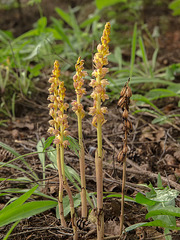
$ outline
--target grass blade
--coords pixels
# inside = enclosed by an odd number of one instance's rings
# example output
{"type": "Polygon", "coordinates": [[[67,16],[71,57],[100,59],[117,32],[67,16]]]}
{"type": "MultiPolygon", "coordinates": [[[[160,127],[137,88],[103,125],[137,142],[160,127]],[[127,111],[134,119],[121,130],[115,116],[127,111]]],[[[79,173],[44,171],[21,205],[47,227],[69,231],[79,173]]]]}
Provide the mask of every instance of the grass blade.
{"type": "Polygon", "coordinates": [[[31,189],[27,192],[21,196],[15,201],[13,202],[9,205],[4,208],[0,211],[0,217],[1,219],[2,215],[5,215],[5,213],[13,208],[17,207],[18,205],[22,205],[33,193],[38,187],[38,185],[37,185],[31,189]]]}
{"type": "MultiPolygon", "coordinates": [[[[131,52],[131,56],[130,71],[130,78],[132,77],[134,65],[136,52],[136,45],[137,31],[137,23],[135,23],[133,33],[132,43],[131,52]]],[[[126,80],[127,82],[127,79],[126,80]]]]}
{"type": "Polygon", "coordinates": [[[3,239],[3,240],[7,240],[11,233],[20,221],[21,220],[19,220],[15,222],[11,227],[3,239]]]}
{"type": "MultiPolygon", "coordinates": [[[[13,222],[24,219],[24,218],[28,218],[45,211],[51,208],[56,207],[57,203],[56,201],[44,200],[46,201],[35,201],[26,203],[22,205],[11,208],[5,211],[3,215],[2,213],[0,216],[0,227],[4,226],[13,222]]],[[[9,207],[11,205],[10,203],[9,207]]]]}
{"type": "Polygon", "coordinates": [[[26,166],[32,173],[34,177],[33,178],[37,180],[38,178],[38,177],[31,167],[30,166],[21,155],[12,148],[4,143],[0,142],[0,146],[6,150],[10,152],[15,156],[19,158],[26,166]]]}

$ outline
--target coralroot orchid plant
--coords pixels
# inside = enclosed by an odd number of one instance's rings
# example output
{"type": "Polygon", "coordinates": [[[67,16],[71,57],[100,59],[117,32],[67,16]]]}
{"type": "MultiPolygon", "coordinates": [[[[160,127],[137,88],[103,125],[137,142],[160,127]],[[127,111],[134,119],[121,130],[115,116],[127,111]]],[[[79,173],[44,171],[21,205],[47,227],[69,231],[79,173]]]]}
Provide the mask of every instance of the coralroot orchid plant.
{"type": "Polygon", "coordinates": [[[108,22],[105,26],[101,39],[101,43],[97,47],[97,51],[98,51],[95,55],[93,60],[95,68],[92,75],[96,79],[92,79],[89,85],[93,87],[93,92],[91,96],[94,100],[94,105],[90,109],[89,114],[93,116],[92,125],[97,128],[97,134],[98,148],[95,155],[96,176],[97,192],[97,207],[96,211],[97,219],[97,239],[99,240],[104,238],[104,223],[103,200],[103,168],[102,164],[103,160],[102,137],[102,126],[106,121],[103,114],[107,113],[107,107],[101,107],[102,102],[103,102],[108,98],[105,87],[110,83],[104,78],[109,69],[104,67],[109,63],[107,57],[110,53],[109,52],[109,48],[108,44],[110,41],[109,34],[110,36],[110,23],[108,22]]]}
{"type": "Polygon", "coordinates": [[[86,193],[86,189],[85,170],[85,159],[83,142],[82,129],[82,119],[83,119],[85,115],[85,111],[83,109],[83,105],[81,104],[81,100],[82,96],[86,93],[86,89],[82,87],[84,83],[83,76],[84,78],[87,74],[87,72],[83,71],[84,67],[83,68],[84,62],[84,60],[80,60],[82,59],[79,57],[75,66],[76,70],[76,73],[73,78],[75,91],[77,96],[77,101],[74,100],[72,103],[73,108],[71,109],[76,113],[78,120],[78,128],[79,144],[80,148],[79,153],[80,169],[81,181],[81,197],[82,211],[81,216],[86,219],[87,217],[87,208],[86,193]]]}
{"type": "MultiPolygon", "coordinates": [[[[98,147],[96,151],[95,159],[97,190],[97,208],[95,209],[97,222],[97,240],[104,239],[104,222],[103,199],[103,172],[102,167],[103,159],[102,136],[102,126],[106,121],[103,114],[107,113],[107,108],[100,105],[109,97],[106,93],[106,86],[110,83],[104,78],[109,69],[105,67],[108,63],[109,48],[108,44],[110,40],[109,36],[111,27],[109,21],[105,26],[101,39],[101,43],[97,47],[97,52],[94,56],[93,60],[95,69],[91,75],[96,79],[91,79],[90,85],[93,89],[91,96],[94,101],[93,107],[90,108],[89,114],[93,116],[92,125],[97,128],[97,137],[98,147]]],[[[49,122],[51,126],[48,131],[51,134],[55,135],[54,143],[56,144],[57,158],[57,162],[59,177],[59,195],[58,199],[60,218],[62,226],[66,227],[66,222],[64,217],[63,204],[63,189],[65,189],[69,197],[71,212],[71,218],[74,235],[74,240],[78,239],[75,215],[73,200],[71,192],[65,176],[64,163],[64,149],[68,146],[69,142],[63,139],[69,134],[67,130],[68,126],[67,116],[65,113],[69,106],[68,104],[64,102],[65,92],[64,82],[59,80],[60,74],[59,65],[58,61],[55,61],[54,66],[54,70],[52,71],[52,75],[49,81],[52,85],[49,89],[50,94],[48,98],[51,102],[49,105],[50,110],[49,113],[52,118],[49,122]]],[[[73,78],[75,91],[78,99],[72,102],[73,110],[76,114],[78,119],[78,130],[80,150],[79,151],[80,168],[81,178],[81,191],[82,213],[82,218],[87,218],[86,184],[85,177],[85,167],[84,150],[82,132],[82,119],[84,118],[85,114],[81,101],[82,97],[86,92],[86,90],[83,86],[84,82],[83,78],[87,75],[87,72],[83,71],[84,60],[79,57],[75,66],[76,70],[76,73],[73,78]]]]}
{"type": "Polygon", "coordinates": [[[66,88],[64,86],[64,82],[59,80],[60,75],[59,62],[55,61],[54,65],[54,69],[51,74],[53,74],[49,80],[51,84],[49,91],[50,94],[48,98],[51,102],[48,107],[50,108],[49,114],[54,119],[49,121],[51,126],[48,130],[49,133],[55,135],[54,143],[56,144],[57,158],[57,162],[59,177],[59,195],[58,199],[59,207],[60,218],[62,226],[66,227],[66,223],[64,218],[63,203],[63,188],[65,189],[69,197],[71,213],[71,219],[74,235],[74,240],[78,239],[76,223],[74,207],[74,204],[71,191],[68,184],[65,176],[64,161],[64,148],[68,147],[69,142],[63,138],[68,135],[68,131],[66,130],[68,127],[67,115],[63,112],[70,106],[64,102],[66,88]]]}
{"type": "Polygon", "coordinates": [[[129,84],[130,78],[121,91],[120,96],[120,98],[118,102],[118,106],[122,109],[123,113],[122,112],[123,122],[124,138],[124,142],[122,150],[119,152],[118,156],[118,160],[119,162],[123,162],[123,167],[122,186],[122,195],[121,206],[120,225],[120,233],[121,235],[123,231],[124,215],[124,194],[126,178],[126,158],[128,149],[127,144],[127,136],[130,131],[132,131],[132,124],[128,119],[128,115],[130,100],[131,95],[132,97],[132,93],[130,88],[128,84],[129,84]]]}

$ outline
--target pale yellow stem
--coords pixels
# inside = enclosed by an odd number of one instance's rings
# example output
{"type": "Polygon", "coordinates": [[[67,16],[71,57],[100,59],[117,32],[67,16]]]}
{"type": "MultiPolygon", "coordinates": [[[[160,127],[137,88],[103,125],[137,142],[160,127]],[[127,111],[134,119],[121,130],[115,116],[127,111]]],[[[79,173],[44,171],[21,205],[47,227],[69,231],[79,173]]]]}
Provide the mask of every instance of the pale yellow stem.
{"type": "MultiPolygon", "coordinates": [[[[126,176],[126,155],[123,161],[123,169],[122,184],[122,193],[121,204],[121,208],[120,223],[120,235],[121,235],[123,231],[124,219],[124,194],[125,190],[126,176]]],[[[124,144],[127,148],[127,129],[125,129],[125,136],[124,144]]],[[[127,153],[126,154],[127,156],[127,153]]]]}
{"type": "Polygon", "coordinates": [[[67,227],[66,222],[64,217],[63,202],[63,183],[61,173],[61,168],[60,155],[60,151],[59,144],[56,144],[57,160],[58,173],[59,177],[59,196],[58,200],[59,208],[59,212],[60,216],[61,224],[63,227],[67,227]]]}
{"type": "MultiPolygon", "coordinates": [[[[78,128],[79,144],[80,148],[79,153],[80,169],[81,181],[81,196],[82,210],[81,214],[82,218],[87,218],[87,209],[86,192],[86,188],[85,171],[85,161],[84,150],[82,138],[82,118],[80,114],[80,113],[77,114],[78,120],[78,128]]],[[[77,93],[77,103],[80,104],[80,97],[77,93]]]]}
{"type": "MultiPolygon", "coordinates": [[[[96,153],[95,160],[96,170],[96,174],[97,192],[97,240],[101,240],[104,239],[104,220],[103,201],[103,173],[102,168],[103,170],[102,161],[103,163],[102,148],[102,126],[101,121],[99,118],[97,121],[97,136],[98,146],[98,150],[96,153]]],[[[98,113],[101,109],[101,98],[99,94],[97,97],[96,108],[98,113]]],[[[96,80],[99,84],[100,82],[100,76],[99,74],[96,80]]]]}
{"type": "Polygon", "coordinates": [[[98,152],[96,151],[95,157],[96,175],[97,193],[97,227],[97,240],[101,240],[104,239],[104,219],[103,202],[103,174],[102,167],[103,157],[98,157],[98,152]]]}

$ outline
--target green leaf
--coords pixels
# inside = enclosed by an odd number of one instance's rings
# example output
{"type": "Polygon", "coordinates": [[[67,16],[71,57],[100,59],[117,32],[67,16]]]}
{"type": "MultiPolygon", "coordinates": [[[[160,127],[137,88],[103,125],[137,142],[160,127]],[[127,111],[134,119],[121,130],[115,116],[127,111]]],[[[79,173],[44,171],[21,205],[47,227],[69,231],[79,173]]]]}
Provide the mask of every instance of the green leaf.
{"type": "Polygon", "coordinates": [[[79,153],[77,152],[81,149],[80,148],[78,141],[74,138],[70,136],[66,136],[65,138],[64,136],[64,140],[68,140],[70,144],[69,147],[72,151],[74,151],[77,156],[79,157],[79,153]]]}
{"type": "MultiPolygon", "coordinates": [[[[38,185],[37,185],[31,189],[27,192],[21,196],[15,201],[13,202],[9,205],[4,208],[0,211],[0,218],[3,214],[4,216],[6,212],[10,210],[12,210],[12,208],[14,208],[18,206],[23,204],[33,193],[38,187],[38,185]]],[[[15,220],[16,221],[19,219],[15,220]]]]}
{"type": "Polygon", "coordinates": [[[84,28],[90,25],[94,22],[99,20],[100,18],[100,17],[98,14],[97,16],[91,17],[90,18],[85,20],[85,21],[80,24],[80,28],[84,28]]]}
{"type": "MultiPolygon", "coordinates": [[[[1,227],[16,221],[31,217],[34,215],[38,214],[54,207],[58,204],[56,201],[52,201],[49,200],[45,201],[35,201],[23,204],[24,205],[17,206],[12,208],[12,207],[7,210],[2,214],[0,216],[0,227],[1,227]]],[[[12,204],[8,205],[11,206],[11,205],[12,204]]]]}
{"type": "MultiPolygon", "coordinates": [[[[110,194],[104,197],[105,198],[114,198],[112,197],[117,198],[121,198],[122,196],[122,194],[118,194],[114,193],[115,194],[110,194]]],[[[124,197],[126,201],[135,202],[135,199],[131,197],[125,195],[124,197]]]]}
{"type": "Polygon", "coordinates": [[[71,19],[69,14],[64,11],[60,8],[56,7],[55,10],[62,19],[71,27],[72,27],[71,19]]]}
{"type": "Polygon", "coordinates": [[[73,47],[70,41],[70,40],[64,30],[62,26],[60,21],[59,21],[55,18],[51,17],[53,18],[51,18],[57,31],[58,31],[65,43],[66,42],[68,44],[71,49],[72,51],[73,49],[73,47]]]}
{"type": "MultiPolygon", "coordinates": [[[[64,215],[65,217],[71,212],[70,207],[69,198],[67,194],[64,198],[63,196],[63,201],[64,215]]],[[[74,208],[76,208],[80,206],[81,202],[81,198],[79,193],[74,196],[73,197],[74,204],[74,208]]],[[[56,216],[59,220],[60,217],[59,212],[59,207],[57,204],[56,211],[56,216]]]]}
{"type": "Polygon", "coordinates": [[[173,1],[169,4],[169,8],[172,9],[180,8],[180,0],[175,0],[173,1]]]}
{"type": "MultiPolygon", "coordinates": [[[[40,161],[42,165],[43,175],[43,179],[45,179],[45,154],[43,151],[44,151],[45,138],[43,138],[38,142],[37,147],[37,151],[39,152],[38,154],[40,161]]],[[[43,185],[45,188],[45,180],[43,181],[43,185]]]]}
{"type": "Polygon", "coordinates": [[[145,68],[145,71],[148,75],[148,63],[147,56],[143,41],[141,35],[139,38],[139,44],[141,51],[142,56],[141,54],[141,56],[143,60],[145,68]]]}
{"type": "Polygon", "coordinates": [[[133,31],[133,36],[131,46],[131,56],[130,71],[130,78],[132,78],[134,65],[136,52],[136,45],[137,31],[137,23],[135,23],[133,31]]]}
{"type": "Polygon", "coordinates": [[[43,151],[47,149],[49,146],[50,148],[50,146],[55,138],[55,136],[52,136],[48,137],[48,138],[45,142],[43,151]]]}
{"type": "Polygon", "coordinates": [[[41,17],[43,18],[40,18],[37,22],[38,29],[40,33],[43,32],[47,24],[47,18],[45,17],[41,17]]]}
{"type": "Polygon", "coordinates": [[[132,99],[138,101],[149,104],[149,105],[155,109],[158,113],[164,115],[162,111],[158,108],[155,106],[157,105],[155,105],[147,98],[146,97],[139,94],[134,94],[132,97],[132,99]]]}
{"type": "MultiPolygon", "coordinates": [[[[178,96],[178,94],[176,92],[168,89],[164,89],[162,88],[160,89],[156,88],[158,89],[153,89],[149,91],[146,95],[146,97],[152,100],[156,100],[156,99],[168,97],[178,96]]],[[[178,90],[177,86],[178,87],[177,85],[176,88],[174,87],[174,90],[176,89],[176,91],[178,90]]]]}
{"type": "Polygon", "coordinates": [[[37,176],[30,166],[25,160],[22,156],[21,158],[21,155],[12,148],[4,143],[0,142],[0,146],[6,150],[12,153],[14,156],[19,157],[19,158],[26,166],[29,170],[31,170],[32,173],[37,180],[38,178],[37,176]]]}
{"type": "Polygon", "coordinates": [[[156,194],[157,195],[154,195],[146,194],[146,197],[150,198],[155,201],[164,202],[168,202],[173,200],[179,195],[179,191],[178,191],[174,189],[173,189],[166,188],[162,190],[156,189],[154,189],[154,190],[156,194]]]}
{"type": "Polygon", "coordinates": [[[141,204],[145,204],[151,206],[155,205],[157,202],[157,201],[152,200],[146,197],[142,194],[141,193],[137,193],[136,198],[135,199],[137,203],[141,204]]]}
{"type": "Polygon", "coordinates": [[[161,220],[156,220],[151,222],[145,223],[146,222],[139,223],[132,225],[131,226],[126,228],[125,231],[126,232],[133,230],[139,227],[148,226],[153,226],[165,228],[168,228],[172,230],[180,230],[180,227],[172,226],[170,226],[165,222],[161,220]]]}
{"type": "Polygon", "coordinates": [[[11,233],[20,221],[21,220],[19,220],[15,222],[11,227],[4,237],[3,240],[7,240],[11,233]]]}
{"type": "Polygon", "coordinates": [[[158,188],[162,188],[163,190],[163,186],[161,176],[159,172],[158,175],[157,184],[158,188]]]}
{"type": "Polygon", "coordinates": [[[146,215],[146,219],[147,219],[154,216],[163,215],[167,215],[171,216],[180,217],[180,208],[172,206],[166,206],[166,207],[158,209],[153,211],[149,211],[146,215]]]}
{"type": "Polygon", "coordinates": [[[110,0],[112,1],[108,0],[96,0],[96,6],[98,9],[102,9],[106,7],[111,6],[117,3],[122,2],[127,2],[127,0],[110,0]]]}

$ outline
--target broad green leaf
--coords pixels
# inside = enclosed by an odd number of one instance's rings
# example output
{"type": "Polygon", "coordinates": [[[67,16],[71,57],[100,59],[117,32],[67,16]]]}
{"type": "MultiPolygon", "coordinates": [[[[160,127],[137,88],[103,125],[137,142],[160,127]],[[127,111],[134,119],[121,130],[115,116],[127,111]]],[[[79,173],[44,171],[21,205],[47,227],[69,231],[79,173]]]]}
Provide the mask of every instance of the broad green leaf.
{"type": "Polygon", "coordinates": [[[178,217],[180,217],[180,208],[172,206],[166,206],[166,207],[158,209],[153,211],[149,211],[146,215],[146,219],[147,219],[154,216],[163,215],[168,215],[178,217]]]}
{"type": "MultiPolygon", "coordinates": [[[[9,205],[4,208],[0,211],[0,218],[2,215],[6,215],[6,211],[7,213],[10,209],[11,210],[16,207],[23,204],[33,193],[38,187],[38,185],[37,185],[31,189],[27,192],[21,196],[15,201],[13,202],[9,205]]],[[[19,219],[15,220],[16,221],[19,219]]]]}
{"type": "MultiPolygon", "coordinates": [[[[162,202],[166,202],[174,200],[180,193],[180,192],[174,189],[173,189],[166,188],[162,190],[156,189],[155,190],[156,195],[151,197],[152,200],[162,202]]],[[[150,195],[148,195],[148,198],[150,198],[150,195]]]]}
{"type": "MultiPolygon", "coordinates": [[[[177,93],[172,91],[168,89],[164,89],[162,88],[160,89],[153,89],[149,91],[146,95],[146,97],[152,100],[158,99],[161,98],[169,97],[178,96],[178,94],[177,93]]],[[[176,90],[177,92],[177,88],[176,86],[176,90]]]]}
{"type": "Polygon", "coordinates": [[[111,6],[117,3],[122,2],[127,2],[127,0],[110,0],[112,1],[108,0],[96,0],[96,6],[98,9],[102,9],[106,7],[111,6]]]}
{"type": "MultiPolygon", "coordinates": [[[[67,194],[64,198],[63,196],[63,200],[64,216],[66,217],[70,212],[70,207],[69,198],[67,194]]],[[[76,208],[80,206],[81,202],[81,198],[79,193],[74,196],[73,197],[74,204],[74,208],[76,208]]],[[[59,220],[60,217],[59,212],[59,207],[57,204],[56,211],[56,216],[59,220]]]]}
{"type": "Polygon", "coordinates": [[[137,203],[141,204],[145,204],[151,206],[155,205],[157,202],[158,201],[154,201],[146,197],[142,194],[141,193],[137,193],[136,198],[135,199],[137,203]]]}
{"type": "Polygon", "coordinates": [[[49,201],[35,201],[23,204],[24,205],[17,206],[10,208],[2,214],[0,216],[0,227],[1,227],[16,221],[31,217],[34,215],[38,214],[54,207],[58,204],[57,202],[48,200],[49,201]]]}
{"type": "Polygon", "coordinates": [[[180,8],[180,0],[176,0],[172,1],[169,5],[169,8],[175,10],[173,9],[180,8]]]}

